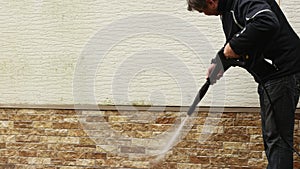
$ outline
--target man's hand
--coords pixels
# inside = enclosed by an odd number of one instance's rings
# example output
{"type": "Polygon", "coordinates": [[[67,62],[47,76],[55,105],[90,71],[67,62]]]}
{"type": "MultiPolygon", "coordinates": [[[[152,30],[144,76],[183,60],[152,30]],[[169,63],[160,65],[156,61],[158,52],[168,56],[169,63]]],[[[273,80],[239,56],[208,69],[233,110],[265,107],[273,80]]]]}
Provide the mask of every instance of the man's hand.
{"type": "Polygon", "coordinates": [[[227,43],[224,49],[224,54],[226,58],[235,58],[236,59],[241,57],[235,53],[232,49],[229,43],[227,43]]]}
{"type": "MultiPolygon", "coordinates": [[[[223,76],[224,72],[223,70],[220,70],[218,74],[217,75],[216,79],[210,79],[211,83],[212,84],[216,83],[217,79],[218,80],[223,76]]],[[[210,75],[212,71],[213,71],[216,66],[216,64],[212,63],[208,68],[208,69],[206,76],[206,80],[210,75]]]]}
{"type": "MultiPolygon", "coordinates": [[[[222,50],[218,51],[223,53],[221,54],[217,53],[219,54],[216,56],[223,55],[224,53],[223,59],[227,58],[228,59],[237,59],[241,57],[235,53],[232,49],[229,43],[228,42],[225,46],[223,52],[222,50]]],[[[224,69],[221,69],[218,73],[216,77],[214,79],[210,79],[211,84],[213,84],[222,77],[224,73],[224,69]]],[[[213,63],[208,67],[207,75],[206,73],[206,78],[210,77],[210,75],[215,68],[216,67],[216,63],[215,62],[211,62],[213,63]]],[[[227,70],[228,68],[229,67],[224,68],[227,70]]]]}

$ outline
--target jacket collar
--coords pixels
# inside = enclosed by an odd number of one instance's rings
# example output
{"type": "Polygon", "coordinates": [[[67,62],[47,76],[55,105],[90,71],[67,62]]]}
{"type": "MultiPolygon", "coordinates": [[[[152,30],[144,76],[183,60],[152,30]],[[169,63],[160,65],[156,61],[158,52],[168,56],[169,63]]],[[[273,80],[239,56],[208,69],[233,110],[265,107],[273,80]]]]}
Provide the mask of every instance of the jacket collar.
{"type": "Polygon", "coordinates": [[[218,5],[218,10],[221,14],[222,16],[222,14],[231,10],[235,1],[236,0],[219,0],[218,5]]]}

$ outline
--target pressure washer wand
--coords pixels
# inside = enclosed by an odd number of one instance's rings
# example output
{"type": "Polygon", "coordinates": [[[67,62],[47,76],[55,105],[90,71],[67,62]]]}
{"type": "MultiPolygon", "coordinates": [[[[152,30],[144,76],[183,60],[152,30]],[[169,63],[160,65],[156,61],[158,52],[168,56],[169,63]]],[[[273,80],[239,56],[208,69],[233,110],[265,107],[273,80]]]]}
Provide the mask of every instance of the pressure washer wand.
{"type": "Polygon", "coordinates": [[[223,49],[221,49],[217,54],[215,58],[214,57],[214,62],[216,65],[215,67],[210,74],[206,81],[200,89],[192,104],[189,108],[187,115],[191,116],[195,110],[198,104],[202,99],[208,90],[211,84],[213,84],[212,82],[216,81],[218,73],[222,70],[225,72],[228,69],[232,66],[244,66],[245,64],[244,60],[230,59],[226,59],[223,53],[223,49]]]}
{"type": "Polygon", "coordinates": [[[215,80],[218,74],[221,70],[222,68],[222,64],[216,64],[216,65],[211,74],[207,79],[206,81],[200,89],[197,95],[194,100],[192,105],[190,106],[188,112],[186,113],[190,116],[192,115],[196,108],[198,104],[202,99],[205,95],[209,88],[212,81],[213,80],[215,80]]]}

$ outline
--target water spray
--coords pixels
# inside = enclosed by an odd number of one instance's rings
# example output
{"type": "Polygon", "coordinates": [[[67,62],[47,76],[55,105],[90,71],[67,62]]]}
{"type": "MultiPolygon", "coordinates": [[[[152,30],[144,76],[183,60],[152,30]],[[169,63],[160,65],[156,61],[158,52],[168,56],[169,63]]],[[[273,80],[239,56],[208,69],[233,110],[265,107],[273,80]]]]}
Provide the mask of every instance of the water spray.
{"type": "Polygon", "coordinates": [[[203,86],[201,87],[188,111],[186,117],[182,118],[179,127],[175,130],[173,135],[161,152],[154,161],[159,161],[168,151],[180,135],[181,130],[182,130],[194,112],[198,104],[202,99],[205,95],[211,85],[215,83],[220,72],[224,72],[229,68],[232,66],[244,66],[245,64],[244,62],[239,59],[228,59],[223,55],[224,50],[222,48],[217,54],[215,58],[211,61],[216,65],[212,71],[203,86]]]}

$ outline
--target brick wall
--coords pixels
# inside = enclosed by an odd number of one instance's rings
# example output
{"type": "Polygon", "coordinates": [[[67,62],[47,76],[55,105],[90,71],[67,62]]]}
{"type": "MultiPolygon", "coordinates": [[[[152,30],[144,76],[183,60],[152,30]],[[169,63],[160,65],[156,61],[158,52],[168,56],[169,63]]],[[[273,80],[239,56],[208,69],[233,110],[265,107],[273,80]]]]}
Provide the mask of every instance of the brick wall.
{"type": "MultiPolygon", "coordinates": [[[[110,142],[104,142],[100,144],[100,140],[96,140],[88,136],[88,130],[97,132],[106,131],[108,135],[105,137],[110,137],[111,131],[117,131],[123,135],[127,135],[127,141],[131,141],[137,138],[146,140],[154,136],[162,133],[176,123],[176,119],[183,113],[175,112],[164,112],[108,111],[89,111],[89,116],[85,116],[87,121],[94,122],[100,127],[104,122],[111,130],[104,129],[86,128],[80,120],[86,111],[40,109],[0,109],[0,168],[10,168],[71,169],[96,168],[159,168],[163,169],[168,168],[176,169],[199,168],[224,168],[247,169],[253,168],[260,169],[266,167],[266,159],[264,154],[260,128],[260,120],[259,113],[255,112],[228,112],[216,115],[203,112],[192,118],[193,124],[184,137],[170,150],[158,159],[156,156],[147,156],[147,152],[143,146],[138,147],[124,146],[120,145],[122,140],[111,140],[111,142],[120,141],[119,151],[124,154],[115,154],[110,147],[110,142]],[[141,116],[153,114],[157,117],[151,120],[145,116],[144,121],[140,120],[134,119],[135,115],[141,116]],[[204,132],[205,125],[214,126],[213,130],[204,132]],[[201,140],[204,136],[208,136],[205,140],[201,140]],[[95,114],[101,115],[96,118],[95,114]]],[[[300,114],[296,114],[295,128],[295,147],[300,151],[300,114]]],[[[300,158],[295,156],[295,168],[300,168],[300,158]]]]}

